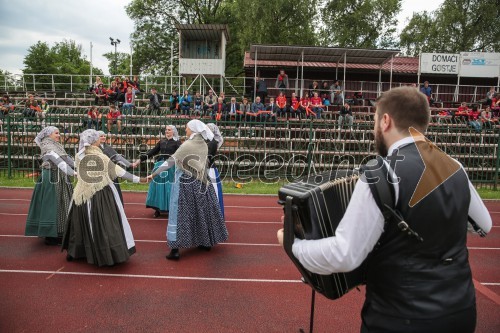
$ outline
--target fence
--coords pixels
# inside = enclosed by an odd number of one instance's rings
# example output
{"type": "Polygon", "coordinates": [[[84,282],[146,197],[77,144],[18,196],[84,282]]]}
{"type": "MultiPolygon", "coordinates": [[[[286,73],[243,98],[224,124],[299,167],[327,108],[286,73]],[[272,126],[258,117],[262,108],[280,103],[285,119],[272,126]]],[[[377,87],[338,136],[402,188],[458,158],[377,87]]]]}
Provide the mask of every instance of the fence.
{"type": "MultiPolygon", "coordinates": [[[[338,168],[356,168],[375,156],[373,129],[373,110],[368,107],[356,107],[354,111],[355,122],[352,127],[338,125],[337,113],[331,110],[324,112],[323,119],[280,119],[276,121],[260,122],[239,120],[219,121],[218,125],[224,138],[224,144],[218,151],[217,164],[223,178],[240,182],[256,178],[266,182],[288,182],[310,173],[334,171],[338,168]]],[[[40,163],[39,149],[32,140],[43,126],[54,125],[60,129],[62,142],[68,154],[74,156],[78,149],[79,133],[88,128],[87,107],[59,107],[50,112],[44,120],[25,118],[21,113],[22,109],[18,108],[4,119],[0,126],[0,168],[6,174],[33,174],[38,172],[40,163]]],[[[472,182],[478,186],[497,188],[500,162],[499,157],[499,126],[483,127],[479,132],[468,126],[467,121],[434,115],[426,136],[441,149],[462,163],[472,182]]],[[[191,119],[187,116],[163,115],[146,115],[139,109],[132,115],[123,117],[120,132],[115,124],[109,130],[105,115],[97,126],[107,133],[107,142],[128,160],[134,160],[154,146],[162,136],[165,125],[170,124],[177,126],[180,136],[185,137],[185,124],[191,119]]],[[[147,174],[154,165],[151,161],[143,164],[134,173],[147,174]]]]}
{"type": "MultiPolygon", "coordinates": [[[[208,89],[212,89],[217,93],[224,90],[226,95],[235,96],[253,95],[254,78],[236,77],[214,78],[204,78],[200,77],[190,78],[179,76],[165,76],[146,75],[138,77],[142,91],[149,92],[151,87],[155,87],[164,94],[169,94],[174,90],[180,91],[187,90],[196,90],[205,95],[208,89]]],[[[16,92],[23,93],[27,91],[41,93],[49,91],[55,93],[80,93],[88,91],[93,79],[88,75],[37,74],[9,75],[1,74],[0,79],[0,88],[7,92],[16,92]]],[[[446,103],[455,103],[464,101],[468,103],[477,103],[486,98],[486,94],[489,90],[490,86],[433,84],[432,86],[434,100],[446,103]]],[[[364,99],[375,99],[384,91],[407,84],[394,82],[391,85],[387,82],[353,81],[345,81],[344,86],[345,96],[351,96],[356,92],[361,92],[364,99]]],[[[288,96],[293,92],[300,96],[301,91],[307,91],[309,86],[313,79],[305,80],[303,84],[300,80],[290,78],[290,86],[287,90],[288,96]]],[[[274,96],[278,95],[278,89],[274,89],[275,78],[265,78],[270,95],[274,96]]],[[[101,76],[105,86],[109,87],[115,76],[101,76]]]]}

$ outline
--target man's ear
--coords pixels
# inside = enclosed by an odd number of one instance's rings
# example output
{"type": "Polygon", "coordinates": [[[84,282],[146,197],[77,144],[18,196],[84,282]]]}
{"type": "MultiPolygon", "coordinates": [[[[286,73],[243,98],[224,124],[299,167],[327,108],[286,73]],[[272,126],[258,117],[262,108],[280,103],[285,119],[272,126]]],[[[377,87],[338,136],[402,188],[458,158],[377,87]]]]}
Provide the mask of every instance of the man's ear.
{"type": "Polygon", "coordinates": [[[383,115],[380,123],[382,128],[382,132],[383,130],[384,132],[390,130],[393,125],[392,118],[386,113],[383,114],[383,115]]]}

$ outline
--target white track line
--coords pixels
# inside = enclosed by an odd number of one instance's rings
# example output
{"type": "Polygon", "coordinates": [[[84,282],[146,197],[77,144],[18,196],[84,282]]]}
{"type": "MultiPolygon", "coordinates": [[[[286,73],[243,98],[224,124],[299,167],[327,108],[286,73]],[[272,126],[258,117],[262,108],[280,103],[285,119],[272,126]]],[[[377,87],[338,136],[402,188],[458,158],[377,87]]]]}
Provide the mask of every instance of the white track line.
{"type": "MultiPolygon", "coordinates": [[[[280,246],[279,244],[275,243],[231,243],[227,242],[225,243],[220,243],[217,245],[221,245],[244,246],[272,246],[270,247],[280,246]]],[[[469,250],[500,250],[500,248],[488,247],[468,247],[469,250]]],[[[0,235],[0,237],[25,238],[34,238],[38,236],[33,236],[15,235],[9,234],[7,235],[0,235]]],[[[154,243],[164,243],[167,241],[165,240],[143,240],[135,239],[135,242],[154,243]]]]}
{"type": "Polygon", "coordinates": [[[300,280],[285,280],[263,279],[250,279],[228,278],[193,277],[185,276],[167,276],[155,275],[133,274],[121,274],[99,273],[80,272],[56,271],[21,270],[4,270],[0,269],[0,273],[19,273],[40,274],[63,275],[89,276],[110,277],[142,278],[153,279],[189,280],[202,281],[240,282],[246,282],[269,283],[304,283],[300,280]]]}
{"type": "Polygon", "coordinates": [[[500,286],[500,283],[481,283],[482,285],[489,286],[500,286]]]}

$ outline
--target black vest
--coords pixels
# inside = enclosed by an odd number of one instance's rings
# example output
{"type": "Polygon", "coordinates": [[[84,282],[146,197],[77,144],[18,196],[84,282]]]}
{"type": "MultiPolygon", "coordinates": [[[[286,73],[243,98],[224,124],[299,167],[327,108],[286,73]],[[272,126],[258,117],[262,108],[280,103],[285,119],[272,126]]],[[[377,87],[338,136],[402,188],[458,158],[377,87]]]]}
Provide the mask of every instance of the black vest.
{"type": "MultiPolygon", "coordinates": [[[[468,210],[470,202],[470,193],[468,189],[468,179],[463,169],[459,170],[412,207],[408,204],[421,178],[425,166],[416,145],[412,143],[399,149],[398,156],[404,156],[404,160],[396,163],[395,173],[399,178],[399,196],[397,207],[410,227],[424,239],[422,243],[400,231],[395,223],[387,223],[377,246],[368,259],[366,297],[364,313],[377,313],[405,319],[429,319],[441,317],[469,308],[475,304],[475,293],[468,258],[468,252],[466,247],[468,210]]],[[[442,167],[434,160],[433,165],[426,165],[427,171],[432,171],[432,167],[442,167]]]]}

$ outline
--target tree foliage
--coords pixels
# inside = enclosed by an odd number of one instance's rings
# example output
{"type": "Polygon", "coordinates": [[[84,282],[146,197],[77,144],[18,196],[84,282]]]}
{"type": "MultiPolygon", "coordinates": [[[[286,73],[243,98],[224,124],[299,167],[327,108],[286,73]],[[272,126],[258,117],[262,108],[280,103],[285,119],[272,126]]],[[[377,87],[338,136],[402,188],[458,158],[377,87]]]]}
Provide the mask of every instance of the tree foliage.
{"type": "Polygon", "coordinates": [[[401,8],[401,0],[328,0],[322,10],[322,21],[324,25],[321,31],[321,40],[324,45],[340,47],[375,48],[388,48],[397,46],[397,38],[395,37],[397,21],[397,15],[401,8]]]}
{"type": "Polygon", "coordinates": [[[417,55],[422,52],[440,52],[455,53],[463,51],[480,51],[491,52],[498,51],[500,46],[500,7],[497,0],[445,0],[441,6],[434,12],[430,13],[426,12],[414,14],[407,26],[402,30],[400,43],[404,52],[409,55],[417,55]]]}
{"type": "Polygon", "coordinates": [[[121,52],[116,52],[116,59],[114,52],[109,52],[102,55],[108,60],[108,70],[111,75],[122,75],[130,73],[130,54],[121,52]],[[115,58],[116,60],[116,70],[115,67],[115,58]]]}
{"type": "Polygon", "coordinates": [[[138,63],[141,72],[156,74],[169,74],[171,42],[174,46],[174,55],[178,52],[178,36],[175,24],[227,24],[230,36],[230,42],[227,46],[226,53],[226,76],[232,76],[241,74],[244,51],[248,50],[250,43],[307,44],[314,44],[317,40],[314,31],[314,19],[318,0],[309,0],[294,2],[283,0],[268,1],[264,0],[247,1],[243,0],[204,0],[200,1],[190,0],[144,0],[134,0],[127,7],[127,14],[135,21],[135,30],[132,36],[134,48],[134,63],[138,63]]]}
{"type": "MultiPolygon", "coordinates": [[[[28,49],[28,53],[23,60],[25,67],[23,71],[26,79],[28,74],[58,74],[65,75],[69,74],[76,75],[82,75],[71,78],[68,76],[61,76],[57,78],[57,83],[64,84],[86,84],[89,80],[88,75],[90,75],[90,63],[82,53],[82,46],[71,40],[64,40],[51,47],[46,43],[39,41],[28,49]]],[[[52,75],[45,76],[37,76],[36,81],[38,83],[52,83],[52,75]]],[[[36,85],[36,89],[42,89],[51,90],[53,87],[49,84],[36,85]]],[[[97,68],[93,68],[93,73],[101,76],[103,72],[97,68]]],[[[33,90],[35,87],[27,87],[33,90]]],[[[65,86],[66,90],[69,87],[65,86]]]]}

